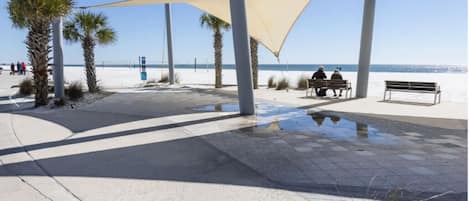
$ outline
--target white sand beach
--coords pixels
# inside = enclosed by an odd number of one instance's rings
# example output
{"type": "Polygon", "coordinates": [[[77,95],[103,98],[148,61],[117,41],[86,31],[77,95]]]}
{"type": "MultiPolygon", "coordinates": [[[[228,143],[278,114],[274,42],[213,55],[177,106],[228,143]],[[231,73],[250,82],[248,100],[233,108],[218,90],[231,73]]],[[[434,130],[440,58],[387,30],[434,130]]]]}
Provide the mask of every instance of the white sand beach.
{"type": "MultiPolygon", "coordinates": [[[[370,97],[382,97],[384,90],[384,80],[421,81],[436,82],[440,85],[442,92],[442,102],[467,102],[467,73],[404,73],[382,72],[371,72],[370,76],[368,93],[370,97]]],[[[145,82],[140,80],[140,70],[137,68],[107,68],[97,67],[97,76],[101,86],[109,89],[135,87],[145,82]]],[[[213,69],[198,69],[195,71],[192,69],[176,69],[181,84],[186,85],[213,85],[215,77],[213,69]]],[[[296,88],[297,79],[302,75],[311,76],[314,71],[259,71],[259,85],[266,85],[269,77],[273,76],[277,78],[287,77],[290,81],[291,86],[296,88]]],[[[85,84],[85,76],[84,69],[77,67],[65,67],[65,78],[68,82],[80,80],[85,84]]],[[[223,69],[223,84],[230,85],[236,84],[236,72],[232,69],[223,69]]],[[[404,98],[422,100],[432,100],[432,94],[411,94],[407,93],[403,94],[395,93],[395,98],[404,98]]],[[[148,80],[159,80],[162,74],[168,73],[166,69],[147,69],[148,75],[148,80]]],[[[344,79],[350,80],[354,89],[356,84],[356,72],[342,72],[344,79]]],[[[328,76],[333,72],[326,72],[328,76]]]]}
{"type": "MultiPolygon", "coordinates": [[[[384,90],[384,80],[409,81],[419,81],[436,82],[440,85],[442,92],[442,102],[467,103],[467,73],[420,73],[398,72],[370,72],[369,80],[368,97],[382,98],[384,90]]],[[[140,80],[140,72],[139,68],[105,67],[97,67],[96,71],[100,86],[107,89],[131,88],[141,86],[146,82],[140,80]]],[[[195,72],[194,69],[175,69],[181,85],[189,85],[199,87],[211,87],[215,81],[214,69],[197,69],[195,72]]],[[[303,75],[309,77],[315,72],[313,71],[283,71],[261,70],[259,73],[259,84],[261,88],[265,88],[269,77],[274,76],[276,80],[285,77],[289,79],[291,88],[295,88],[299,77],[303,75]]],[[[86,76],[84,72],[84,68],[76,67],[65,67],[65,78],[66,82],[80,81],[86,85],[86,76]]],[[[432,94],[394,93],[393,97],[400,99],[424,101],[432,100],[432,94]]],[[[236,85],[236,71],[233,69],[224,69],[222,73],[223,85],[236,85]]],[[[147,68],[147,81],[155,80],[158,81],[163,74],[167,74],[167,69],[157,68],[147,68]]],[[[343,78],[350,81],[355,89],[357,72],[342,72],[343,78]]],[[[2,66],[5,72],[3,73],[9,73],[7,66],[2,66]]],[[[332,72],[325,72],[329,77],[332,72]]]]}

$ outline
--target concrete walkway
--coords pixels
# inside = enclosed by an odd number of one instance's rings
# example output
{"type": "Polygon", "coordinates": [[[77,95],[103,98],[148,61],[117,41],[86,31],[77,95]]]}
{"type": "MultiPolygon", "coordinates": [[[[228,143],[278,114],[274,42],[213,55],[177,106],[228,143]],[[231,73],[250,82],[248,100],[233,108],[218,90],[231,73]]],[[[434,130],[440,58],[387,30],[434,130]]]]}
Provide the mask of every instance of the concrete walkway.
{"type": "MultiPolygon", "coordinates": [[[[401,93],[397,92],[393,93],[393,99],[389,101],[384,102],[382,97],[370,97],[362,99],[344,99],[346,97],[334,98],[329,90],[329,96],[325,98],[306,96],[306,90],[279,90],[262,88],[255,91],[255,97],[259,100],[274,102],[293,107],[299,107],[305,109],[310,109],[326,111],[332,111],[359,114],[391,115],[396,116],[419,117],[447,119],[460,119],[467,120],[468,116],[468,109],[467,102],[448,102],[443,96],[440,104],[433,105],[433,94],[423,94],[401,93]]],[[[236,87],[226,87],[220,92],[231,94],[236,94],[236,87]]]]}
{"type": "Polygon", "coordinates": [[[147,89],[121,91],[87,106],[76,109],[40,110],[24,110],[0,114],[1,129],[0,158],[2,165],[0,169],[0,194],[10,200],[335,200],[394,199],[405,200],[421,199],[436,196],[435,200],[467,200],[467,125],[457,120],[447,120],[451,124],[456,124],[460,126],[449,128],[411,121],[405,122],[405,116],[392,121],[395,116],[374,116],[332,112],[324,112],[319,116],[306,115],[305,109],[263,99],[259,100],[257,117],[242,117],[237,114],[236,97],[221,91],[184,88],[147,89]],[[339,127],[334,127],[337,118],[339,127]]]}

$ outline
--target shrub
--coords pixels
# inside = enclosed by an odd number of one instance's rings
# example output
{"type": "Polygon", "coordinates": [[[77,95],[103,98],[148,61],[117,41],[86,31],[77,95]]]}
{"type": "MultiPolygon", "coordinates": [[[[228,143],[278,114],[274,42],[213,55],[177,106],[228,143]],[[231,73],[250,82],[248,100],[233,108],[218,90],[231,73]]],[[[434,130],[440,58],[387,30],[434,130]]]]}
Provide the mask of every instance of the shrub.
{"type": "Polygon", "coordinates": [[[64,106],[65,104],[65,99],[61,98],[57,99],[55,99],[54,102],[55,105],[58,106],[64,106]]]}
{"type": "Polygon", "coordinates": [[[276,90],[281,90],[290,88],[289,87],[289,80],[286,78],[282,78],[282,79],[278,81],[276,88],[276,90]]]}
{"type": "Polygon", "coordinates": [[[180,84],[181,79],[180,78],[179,74],[177,73],[175,73],[175,81],[174,79],[175,83],[180,84]]]}
{"type": "Polygon", "coordinates": [[[268,88],[275,88],[276,86],[275,79],[274,81],[274,76],[270,76],[268,80],[268,88]]]}
{"type": "Polygon", "coordinates": [[[81,82],[72,82],[69,86],[65,91],[66,95],[68,96],[70,100],[77,100],[83,97],[83,88],[81,82]]]}
{"type": "Polygon", "coordinates": [[[19,93],[22,95],[26,95],[24,96],[30,95],[34,93],[34,89],[33,82],[31,79],[27,78],[23,80],[22,80],[19,85],[19,93]]]}
{"type": "Polygon", "coordinates": [[[304,75],[301,75],[298,80],[297,84],[297,88],[302,90],[307,89],[308,85],[307,86],[308,78],[308,77],[304,75]]]}
{"type": "Polygon", "coordinates": [[[168,74],[162,74],[160,80],[157,82],[161,83],[165,83],[169,82],[169,79],[168,74]]]}
{"type": "Polygon", "coordinates": [[[150,79],[145,83],[149,84],[156,83],[156,79],[152,78],[153,79],[150,79]]]}

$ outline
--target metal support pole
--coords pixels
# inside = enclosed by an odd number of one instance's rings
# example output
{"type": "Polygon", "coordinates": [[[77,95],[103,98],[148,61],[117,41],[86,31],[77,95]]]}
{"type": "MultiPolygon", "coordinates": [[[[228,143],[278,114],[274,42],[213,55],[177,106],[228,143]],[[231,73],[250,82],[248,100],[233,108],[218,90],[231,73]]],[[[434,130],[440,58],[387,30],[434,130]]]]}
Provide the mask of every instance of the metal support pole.
{"type": "Polygon", "coordinates": [[[62,19],[61,17],[56,19],[53,23],[53,55],[54,65],[53,70],[54,88],[54,92],[55,98],[64,98],[64,73],[63,52],[63,48],[62,50],[63,42],[63,32],[62,19]]]}
{"type": "Polygon", "coordinates": [[[367,97],[368,82],[369,78],[369,72],[371,55],[373,32],[373,26],[374,22],[375,8],[376,0],[364,0],[364,12],[363,17],[361,39],[360,48],[360,52],[358,68],[357,79],[357,89],[356,96],[359,98],[363,98],[367,97]]]}
{"type": "Polygon", "coordinates": [[[238,95],[240,111],[240,115],[251,115],[255,114],[254,96],[253,91],[252,73],[250,57],[249,38],[247,27],[247,21],[245,4],[245,0],[230,0],[231,21],[233,37],[235,58],[236,71],[237,75],[238,95]]]}
{"type": "Polygon", "coordinates": [[[168,63],[169,73],[168,78],[169,76],[169,82],[171,85],[174,84],[175,81],[174,76],[174,69],[173,56],[172,37],[171,17],[171,11],[170,4],[168,3],[165,4],[166,25],[167,36],[168,56],[168,63]]]}

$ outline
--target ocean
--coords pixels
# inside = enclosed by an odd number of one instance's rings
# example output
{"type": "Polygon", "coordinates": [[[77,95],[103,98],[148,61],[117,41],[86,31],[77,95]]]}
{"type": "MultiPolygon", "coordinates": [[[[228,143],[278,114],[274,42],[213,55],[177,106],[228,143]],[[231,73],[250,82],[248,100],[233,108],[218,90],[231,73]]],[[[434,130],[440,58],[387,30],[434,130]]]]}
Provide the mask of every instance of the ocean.
{"type": "MultiPolygon", "coordinates": [[[[398,64],[400,65],[388,64],[373,64],[370,68],[370,72],[395,72],[418,73],[466,73],[468,68],[464,65],[406,65],[398,64]]],[[[282,64],[259,64],[259,70],[280,71],[314,71],[320,66],[324,66],[327,71],[332,71],[338,68],[345,72],[356,72],[358,68],[358,65],[352,64],[328,64],[324,65],[320,64],[288,64],[290,65],[282,64]]],[[[213,69],[215,65],[211,64],[208,65],[204,64],[199,64],[196,66],[193,64],[179,64],[175,65],[175,69],[213,69]]],[[[96,66],[97,68],[104,67],[138,68],[138,64],[97,64],[96,66]]],[[[146,68],[167,68],[167,65],[146,64],[146,68]]],[[[231,64],[225,64],[222,69],[235,69],[235,65],[231,64]]],[[[80,64],[81,65],[65,65],[65,67],[81,67],[84,65],[80,64]]]]}

